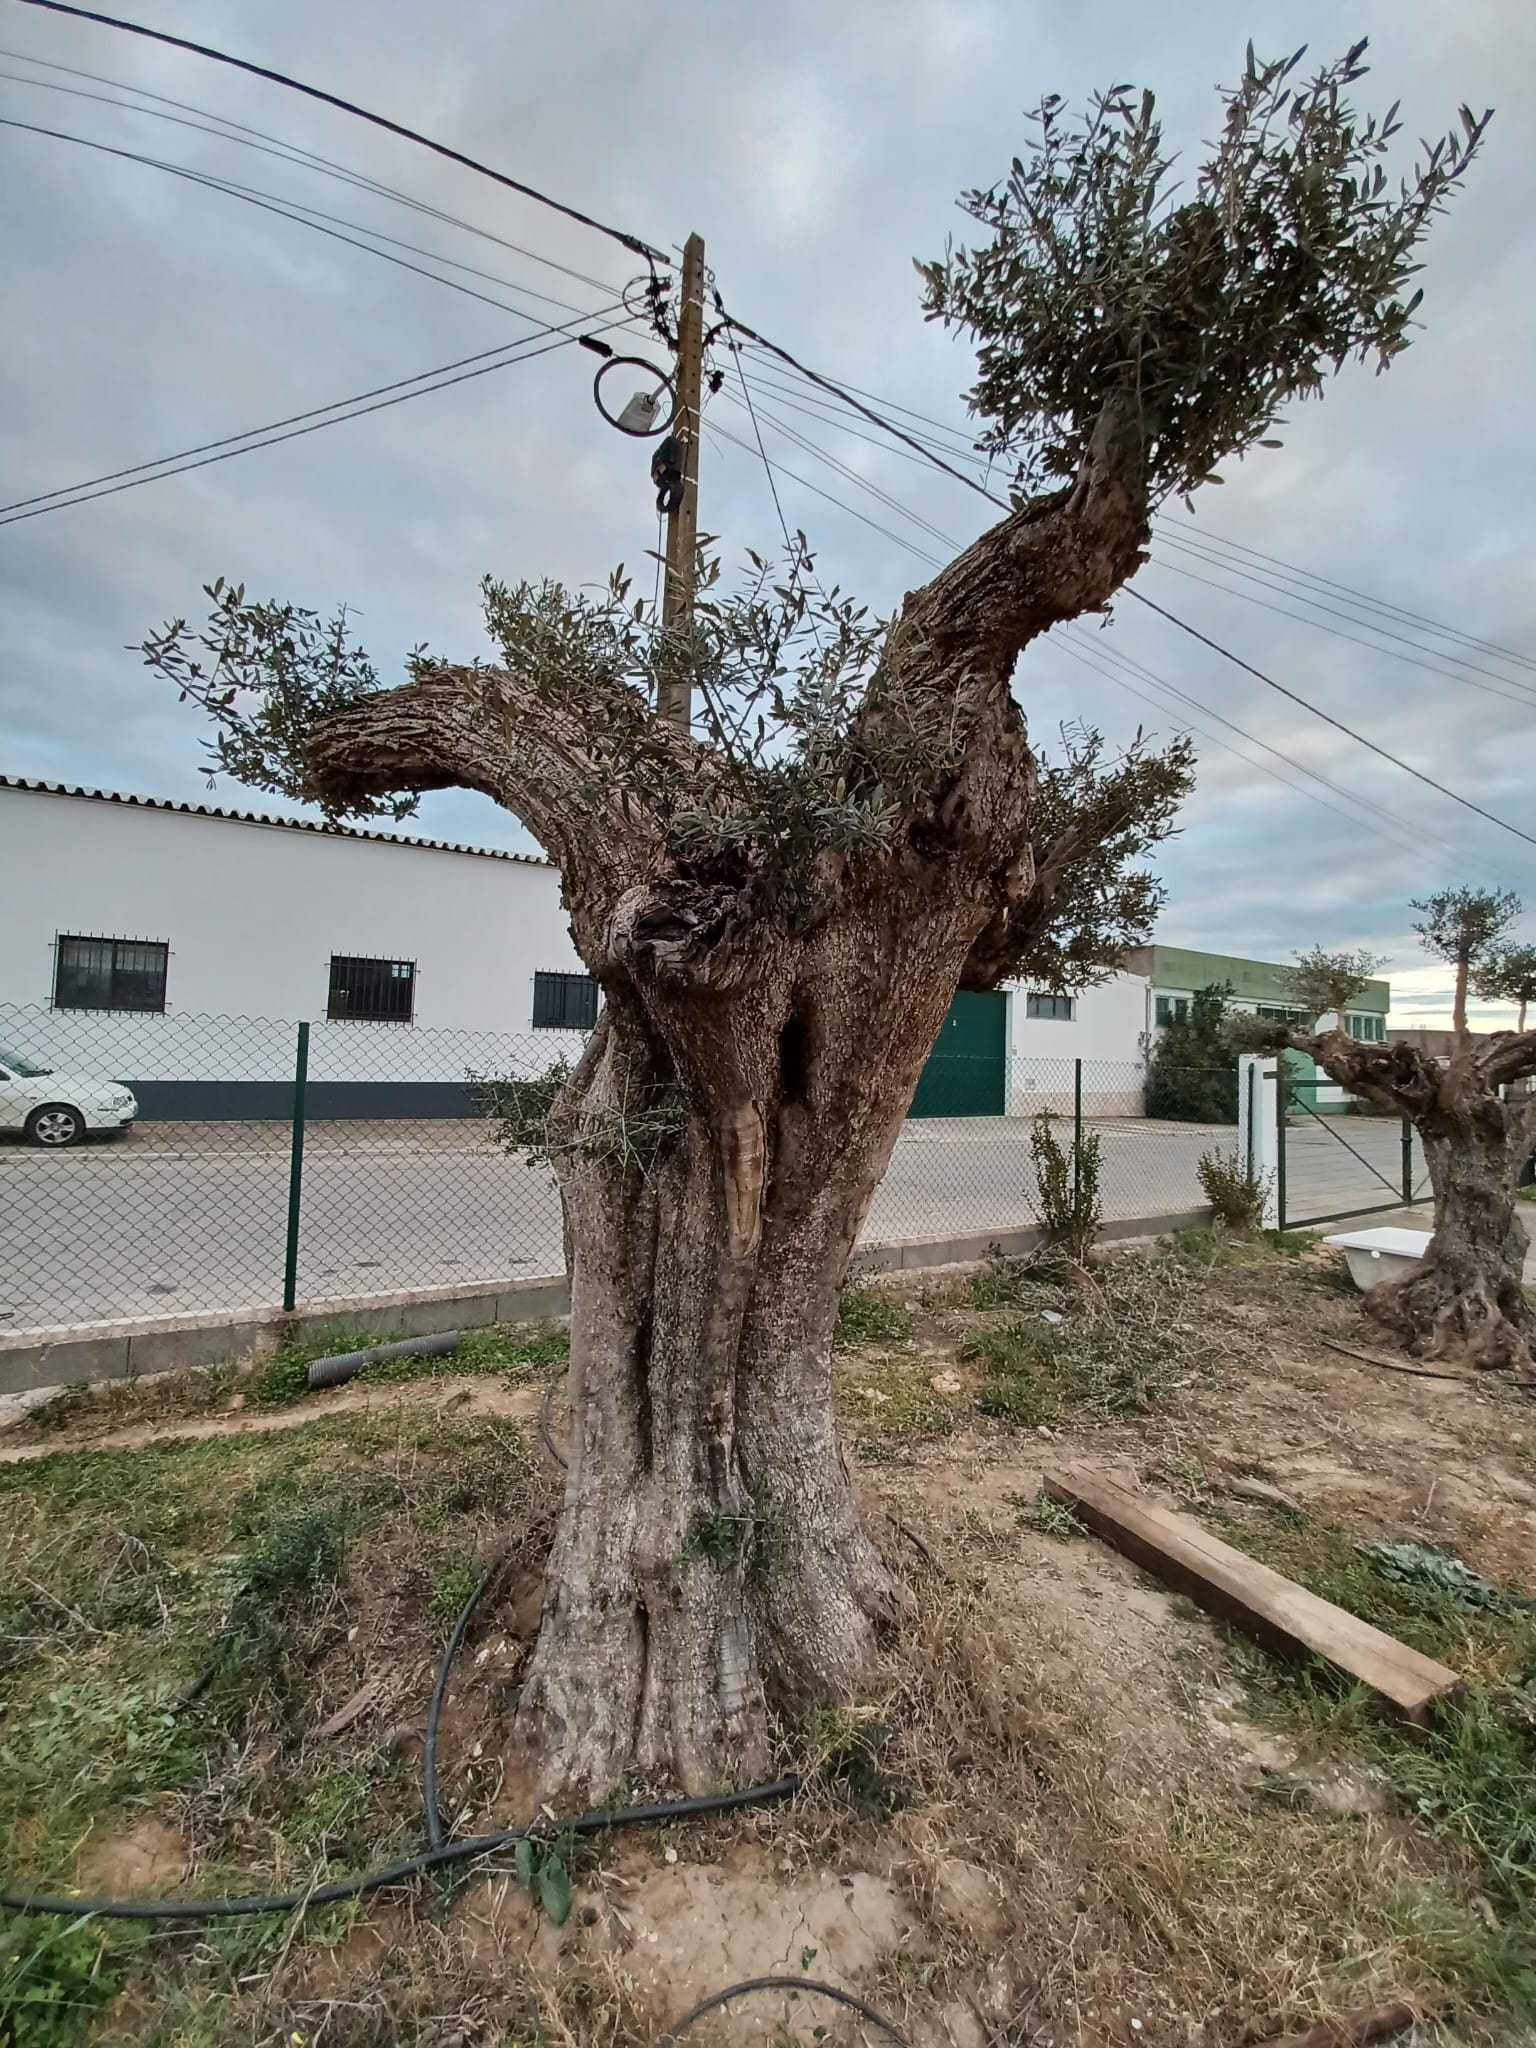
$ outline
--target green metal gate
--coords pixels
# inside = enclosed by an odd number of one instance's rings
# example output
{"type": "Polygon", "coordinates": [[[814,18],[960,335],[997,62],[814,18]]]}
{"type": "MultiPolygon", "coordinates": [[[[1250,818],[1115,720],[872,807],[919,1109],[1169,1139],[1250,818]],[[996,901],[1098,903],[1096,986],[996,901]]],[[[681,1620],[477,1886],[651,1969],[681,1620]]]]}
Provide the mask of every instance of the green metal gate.
{"type": "Polygon", "coordinates": [[[1318,1104],[1318,1090],[1335,1086],[1314,1068],[1310,1078],[1302,1078],[1283,1056],[1275,1069],[1277,1133],[1275,1192],[1278,1229],[1336,1221],[1409,1207],[1430,1195],[1427,1172],[1415,1161],[1413,1128],[1406,1118],[1400,1121],[1395,1148],[1369,1144],[1365,1131],[1392,1127],[1390,1119],[1359,1119],[1356,1144],[1342,1133],[1339,1106],[1318,1104]],[[1382,1155],[1374,1159],[1366,1155],[1370,1149],[1382,1155]]]}
{"type": "Polygon", "coordinates": [[[1006,1105],[1007,1048],[1007,998],[1004,994],[963,992],[955,995],[920,1079],[909,1113],[914,1118],[1003,1115],[1006,1105]]]}

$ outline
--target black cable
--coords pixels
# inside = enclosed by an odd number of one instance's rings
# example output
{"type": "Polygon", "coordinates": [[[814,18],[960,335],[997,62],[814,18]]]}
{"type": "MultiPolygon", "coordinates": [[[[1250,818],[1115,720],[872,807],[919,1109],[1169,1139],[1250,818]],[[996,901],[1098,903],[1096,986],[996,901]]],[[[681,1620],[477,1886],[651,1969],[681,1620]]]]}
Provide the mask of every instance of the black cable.
{"type": "MultiPolygon", "coordinates": [[[[1302,708],[1445,797],[1535,847],[1535,837],[1426,774],[1238,656],[1234,652],[1127,584],[1123,586],[1125,594],[1153,611],[1302,708]]],[[[808,378],[834,393],[892,435],[924,453],[921,444],[853,398],[830,380],[820,377],[775,344],[769,343],[749,327],[726,316],[733,328],[766,347],[808,378]]],[[[932,464],[1007,512],[1013,509],[1005,500],[953,468],[930,450],[926,451],[932,464]]],[[[912,547],[911,551],[920,555],[922,551],[912,547]]]]}
{"type": "Polygon", "coordinates": [[[763,1990],[779,1990],[800,1993],[807,1992],[830,1999],[853,2011],[883,2032],[901,2048],[908,2048],[907,2038],[893,2022],[870,2004],[853,1994],[838,1987],[805,1977],[770,1975],[741,1981],[707,1997],[671,2026],[657,2041],[654,2048],[672,2048],[697,2021],[738,1997],[763,1990]]]}
{"type": "MultiPolygon", "coordinates": [[[[436,1868],[484,1857],[520,1840],[542,1838],[550,1829],[537,1823],[446,1843],[354,1877],[279,1895],[187,1900],[126,1901],[102,1898],[59,1897],[0,1889],[0,1908],[25,1914],[146,1921],[188,1921],[303,1911],[366,1895],[436,1868]]],[[[772,1803],[795,1795],[803,1781],[794,1774],[745,1790],[623,1808],[597,1810],[557,1823],[561,1833],[592,1834],[622,1826],[655,1824],[772,1803]]]]}
{"type": "MultiPolygon", "coordinates": [[[[741,385],[786,550],[786,559],[798,584],[800,580],[800,563],[796,555],[779,495],[773,467],[768,458],[764,444],[751,389],[745,374],[742,352],[734,334],[727,322],[725,335],[735,361],[738,379],[741,385]]],[[[822,647],[820,625],[811,614],[812,633],[819,653],[822,647]]],[[[724,318],[723,304],[717,291],[714,296],[717,309],[724,318]]]]}
{"type": "MultiPolygon", "coordinates": [[[[941,560],[845,502],[782,464],[771,464],[776,472],[819,496],[934,568],[941,568],[945,565],[941,560]]],[[[758,453],[750,444],[713,421],[705,421],[706,430],[754,457],[758,453]]]]}
{"type": "MultiPolygon", "coordinates": [[[[1312,626],[1346,642],[1478,690],[1499,699],[1529,707],[1536,701],[1517,680],[1497,677],[1509,687],[1499,689],[1419,656],[1383,648],[1372,642],[1245,590],[1238,589],[1154,554],[1151,565],[1225,594],[1229,594],[1274,614],[1312,626]]],[[[1207,566],[1215,566],[1204,555],[1195,557],[1207,566]]],[[[1405,636],[1394,633],[1393,638],[1403,640],[1405,636]]]]}
{"type": "MultiPolygon", "coordinates": [[[[1458,664],[1459,668],[1441,668],[1431,663],[1416,663],[1451,679],[1470,681],[1470,675],[1482,676],[1511,690],[1525,693],[1526,701],[1536,701],[1536,687],[1476,663],[1453,648],[1436,647],[1361,613],[1359,609],[1332,604],[1300,582],[1295,574],[1271,575],[1211,549],[1204,542],[1168,532],[1160,521],[1157,540],[1202,564],[1323,613],[1425,655],[1458,664]]],[[[1328,632],[1337,630],[1302,614],[1285,613],[1328,632]]],[[[1261,601],[1229,585],[1217,585],[1250,602],[1261,601]]],[[[1352,640],[1352,634],[1337,635],[1352,640]]],[[[1172,567],[1164,560],[1160,566],[1172,567]]]]}
{"type": "Polygon", "coordinates": [[[157,470],[190,457],[249,439],[253,436],[316,417],[452,371],[523,345],[519,342],[505,342],[448,363],[285,418],[184,449],[164,457],[129,466],[6,505],[0,505],[0,519],[23,508],[150,470],[157,470]]]}
{"type": "Polygon", "coordinates": [[[302,169],[316,170],[373,196],[387,198],[411,210],[489,242],[613,297],[620,289],[610,281],[597,278],[508,239],[328,157],[192,103],[186,103],[121,80],[0,47],[0,58],[21,61],[115,88],[201,118],[187,121],[153,107],[3,71],[0,77],[41,89],[78,97],[177,125],[268,155],[302,169]]]}
{"type": "Polygon", "coordinates": [[[460,1611],[440,1658],[424,1728],[422,1758],[422,1795],[424,1823],[428,1849],[436,1851],[445,1841],[438,1791],[437,1750],[440,1718],[450,1680],[453,1663],[480,1600],[506,1561],[507,1553],[503,1552],[487,1565],[460,1611]]]}
{"type": "Polygon", "coordinates": [[[555,1441],[551,1424],[551,1410],[555,1383],[551,1381],[546,1383],[541,1400],[539,1416],[539,1432],[544,1448],[553,1461],[563,1469],[568,1469],[568,1460],[555,1441]]]}
{"type": "Polygon", "coordinates": [[[1295,703],[1440,794],[1535,847],[1536,837],[1513,825],[1441,783],[1324,711],[1132,587],[1126,585],[1126,593],[1189,635],[1295,703]]]}
{"type": "MultiPolygon", "coordinates": [[[[404,258],[320,223],[341,218],[295,201],[286,202],[234,181],[132,150],[8,117],[0,117],[0,128],[10,128],[58,140],[152,168],[194,184],[225,194],[366,253],[523,320],[533,317],[473,287],[442,276],[404,258]],[[303,217],[310,212],[320,216],[313,220],[303,217]]],[[[359,228],[362,234],[373,234],[436,260],[487,278],[514,292],[524,292],[524,288],[385,234],[343,219],[341,225],[359,228]]],[[[580,311],[535,290],[526,293],[568,310],[580,311]]]]}
{"type": "Polygon", "coordinates": [[[672,258],[635,236],[615,228],[504,173],[498,171],[479,160],[345,98],[217,48],[115,16],[70,4],[68,0],[21,0],[23,4],[108,27],[195,54],[297,92],[432,151],[617,242],[649,261],[672,267],[672,258]]]}
{"type": "MultiPolygon", "coordinates": [[[[315,419],[308,425],[291,427],[287,432],[267,433],[264,428],[250,431],[265,438],[245,440],[243,444],[191,461],[163,460],[176,466],[154,466],[154,474],[133,476],[100,489],[82,490],[79,495],[59,498],[58,502],[39,504],[0,520],[0,526],[17,523],[213,464],[321,430],[490,373],[534,359],[559,348],[580,342],[583,337],[552,328],[546,331],[560,337],[534,349],[525,345],[537,336],[524,337],[522,342],[503,345],[508,348],[520,349],[522,353],[503,355],[501,359],[439,379],[347,411],[335,411],[331,417],[315,419]]],[[[592,330],[595,334],[625,324],[622,320],[612,320],[592,330]]]]}

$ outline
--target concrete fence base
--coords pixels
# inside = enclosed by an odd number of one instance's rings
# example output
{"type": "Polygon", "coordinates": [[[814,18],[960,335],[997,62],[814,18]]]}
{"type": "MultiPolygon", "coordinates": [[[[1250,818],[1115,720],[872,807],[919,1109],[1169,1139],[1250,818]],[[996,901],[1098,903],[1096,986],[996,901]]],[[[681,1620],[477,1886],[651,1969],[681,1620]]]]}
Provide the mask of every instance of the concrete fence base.
{"type": "MultiPolygon", "coordinates": [[[[522,1323],[563,1316],[569,1309],[569,1286],[563,1274],[512,1279],[501,1285],[414,1290],[327,1301],[285,1313],[276,1306],[255,1307],[235,1313],[142,1318],[0,1335],[0,1396],[269,1357],[290,1343],[310,1341],[341,1331],[363,1337],[379,1334],[425,1335],[451,1329],[522,1323]]],[[[1043,1235],[1036,1227],[953,1236],[922,1237],[859,1249],[851,1268],[856,1277],[980,1261],[993,1249],[1017,1256],[1038,1247],[1043,1235]]],[[[1209,1221],[1204,1210],[1107,1223],[1100,1234],[1106,1240],[1151,1236],[1209,1221]]]]}

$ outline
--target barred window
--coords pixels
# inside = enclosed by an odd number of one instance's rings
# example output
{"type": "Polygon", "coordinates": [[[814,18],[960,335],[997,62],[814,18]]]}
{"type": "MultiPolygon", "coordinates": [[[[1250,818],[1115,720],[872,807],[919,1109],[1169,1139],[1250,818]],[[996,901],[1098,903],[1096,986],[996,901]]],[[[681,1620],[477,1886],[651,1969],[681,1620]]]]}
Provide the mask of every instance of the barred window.
{"type": "Polygon", "coordinates": [[[1184,1024],[1189,1018],[1189,998],[1158,994],[1155,999],[1155,1025],[1160,1028],[1175,1022],[1184,1024]]]}
{"type": "Polygon", "coordinates": [[[415,962],[350,956],[331,956],[327,1016],[331,1021],[364,1021],[411,1024],[414,1013],[415,962]]]}
{"type": "Polygon", "coordinates": [[[1039,992],[1029,992],[1026,997],[1026,1017],[1063,1021],[1071,1021],[1074,1015],[1075,999],[1070,996],[1039,992]]]}
{"type": "Polygon", "coordinates": [[[57,940],[54,1003],[57,1008],[151,1012],[165,1011],[169,946],[164,942],[61,935],[57,940]]]}
{"type": "Polygon", "coordinates": [[[537,1029],[589,1030],[595,1025],[598,1006],[598,987],[594,978],[583,973],[535,972],[534,983],[532,1025],[537,1029]]]}

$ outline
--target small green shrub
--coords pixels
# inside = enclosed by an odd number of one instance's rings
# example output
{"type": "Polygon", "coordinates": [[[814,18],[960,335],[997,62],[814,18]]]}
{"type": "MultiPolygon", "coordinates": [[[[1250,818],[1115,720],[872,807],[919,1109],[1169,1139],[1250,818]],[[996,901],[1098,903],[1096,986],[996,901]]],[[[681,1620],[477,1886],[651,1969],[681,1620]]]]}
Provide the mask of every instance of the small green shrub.
{"type": "Polygon", "coordinates": [[[872,1344],[902,1341],[911,1334],[913,1323],[912,1311],[887,1292],[854,1282],[843,1289],[839,1299],[834,1345],[838,1350],[856,1350],[872,1344]]]}
{"type": "Polygon", "coordinates": [[[1214,1147],[1200,1155],[1196,1169],[1201,1190],[1217,1221],[1232,1230],[1246,1232],[1258,1230],[1262,1226],[1271,1177],[1255,1173],[1250,1162],[1245,1164],[1236,1148],[1214,1147]]]}
{"type": "Polygon", "coordinates": [[[1036,1199],[1040,1223],[1049,1244],[1078,1266],[1085,1266],[1102,1224],[1101,1181],[1101,1138],[1095,1131],[1076,1136],[1070,1152],[1064,1151],[1053,1131],[1055,1119],[1050,1109],[1042,1109],[1032,1125],[1031,1144],[1038,1193],[1036,1199]]]}

